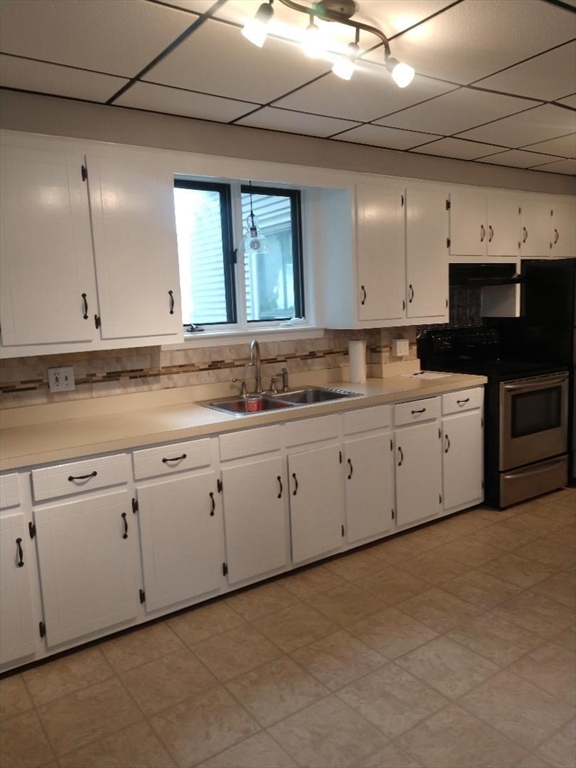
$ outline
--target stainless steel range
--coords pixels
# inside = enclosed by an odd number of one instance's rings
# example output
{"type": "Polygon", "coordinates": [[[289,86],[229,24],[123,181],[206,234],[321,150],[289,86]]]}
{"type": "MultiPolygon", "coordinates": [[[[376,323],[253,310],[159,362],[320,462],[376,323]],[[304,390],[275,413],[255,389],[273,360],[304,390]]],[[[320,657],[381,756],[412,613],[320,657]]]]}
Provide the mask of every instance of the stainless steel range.
{"type": "Polygon", "coordinates": [[[568,479],[568,373],[564,367],[553,364],[511,359],[500,359],[500,336],[495,328],[476,327],[435,330],[423,332],[417,342],[421,366],[426,369],[473,373],[488,376],[485,403],[485,489],[487,502],[496,506],[505,507],[564,486],[568,479]]]}

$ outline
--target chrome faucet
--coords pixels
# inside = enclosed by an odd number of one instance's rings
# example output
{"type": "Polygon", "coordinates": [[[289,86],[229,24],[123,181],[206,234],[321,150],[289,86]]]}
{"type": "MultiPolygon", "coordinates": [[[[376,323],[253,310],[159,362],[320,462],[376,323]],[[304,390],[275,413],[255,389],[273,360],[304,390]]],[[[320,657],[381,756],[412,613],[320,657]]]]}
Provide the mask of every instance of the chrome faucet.
{"type": "Polygon", "coordinates": [[[250,345],[250,358],[249,365],[254,366],[255,370],[255,394],[262,394],[261,360],[260,355],[260,349],[258,341],[255,338],[250,345]]]}

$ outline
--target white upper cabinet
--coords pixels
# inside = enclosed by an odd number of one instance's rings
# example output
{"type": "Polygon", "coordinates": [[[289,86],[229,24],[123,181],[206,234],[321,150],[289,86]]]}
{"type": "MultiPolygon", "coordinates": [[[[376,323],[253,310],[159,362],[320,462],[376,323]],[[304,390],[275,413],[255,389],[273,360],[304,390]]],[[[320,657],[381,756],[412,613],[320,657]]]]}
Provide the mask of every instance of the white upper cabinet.
{"type": "Polygon", "coordinates": [[[483,258],[487,256],[515,257],[519,255],[520,224],[519,219],[519,200],[515,194],[501,193],[488,193],[483,190],[461,190],[450,193],[450,254],[460,256],[474,256],[483,258]]]}
{"type": "Polygon", "coordinates": [[[449,292],[447,247],[448,239],[448,215],[445,202],[445,196],[439,189],[408,187],[406,194],[406,236],[407,318],[439,317],[436,322],[442,322],[443,317],[448,319],[448,296],[449,292]]]}
{"type": "Polygon", "coordinates": [[[103,339],[182,335],[178,265],[172,173],[163,171],[157,159],[138,156],[118,158],[88,155],[89,188],[101,314],[103,339]]]}
{"type": "Polygon", "coordinates": [[[554,257],[576,257],[576,203],[574,198],[568,198],[565,200],[553,200],[551,207],[552,216],[551,221],[552,226],[550,255],[554,257]]]}
{"type": "Polygon", "coordinates": [[[520,255],[524,257],[543,257],[551,255],[552,229],[551,203],[547,200],[537,197],[522,199],[520,203],[521,219],[520,255]]]}
{"type": "Polygon", "coordinates": [[[98,336],[93,317],[98,313],[95,284],[93,254],[86,184],[82,177],[84,158],[81,154],[19,147],[4,143],[2,150],[1,196],[0,317],[3,346],[38,345],[71,342],[92,343],[98,336]]]}

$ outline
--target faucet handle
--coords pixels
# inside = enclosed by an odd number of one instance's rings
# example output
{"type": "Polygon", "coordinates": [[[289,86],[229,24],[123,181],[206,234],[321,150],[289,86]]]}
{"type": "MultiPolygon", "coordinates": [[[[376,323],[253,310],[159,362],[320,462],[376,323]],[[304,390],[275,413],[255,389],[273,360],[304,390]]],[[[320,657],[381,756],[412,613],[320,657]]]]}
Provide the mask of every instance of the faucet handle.
{"type": "Polygon", "coordinates": [[[231,383],[240,383],[241,385],[241,397],[246,398],[247,394],[246,384],[246,380],[243,378],[233,378],[231,383]]]}
{"type": "Polygon", "coordinates": [[[269,390],[270,394],[278,394],[278,390],[276,384],[276,379],[282,374],[275,374],[271,376],[270,384],[270,388],[269,390]]]}

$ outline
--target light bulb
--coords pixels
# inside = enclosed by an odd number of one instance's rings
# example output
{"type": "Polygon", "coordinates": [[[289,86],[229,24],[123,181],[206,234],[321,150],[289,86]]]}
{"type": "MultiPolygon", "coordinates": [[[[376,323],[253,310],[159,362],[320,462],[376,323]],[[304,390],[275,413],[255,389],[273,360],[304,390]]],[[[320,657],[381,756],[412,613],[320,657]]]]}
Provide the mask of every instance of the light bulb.
{"type": "Polygon", "coordinates": [[[304,33],[302,40],[302,48],[306,55],[312,58],[321,58],[326,55],[326,50],[325,45],[321,31],[315,23],[311,21],[304,33]]]}
{"type": "Polygon", "coordinates": [[[348,52],[346,56],[341,56],[336,59],[333,65],[332,70],[333,73],[342,79],[346,80],[350,80],[356,68],[355,61],[357,55],[359,51],[359,47],[357,43],[350,43],[348,46],[348,52]]]}
{"type": "Polygon", "coordinates": [[[252,211],[246,218],[246,228],[244,236],[244,252],[247,254],[252,253],[265,254],[269,252],[267,240],[258,224],[258,220],[252,211]]]}
{"type": "Polygon", "coordinates": [[[398,86],[401,88],[407,87],[412,81],[415,75],[415,71],[412,67],[393,58],[389,58],[385,64],[391,73],[392,77],[398,86]]]}
{"type": "Polygon", "coordinates": [[[267,3],[262,3],[259,8],[254,18],[248,21],[242,30],[242,35],[248,40],[258,47],[262,47],[267,37],[268,25],[273,16],[274,11],[271,5],[267,3]]]}

